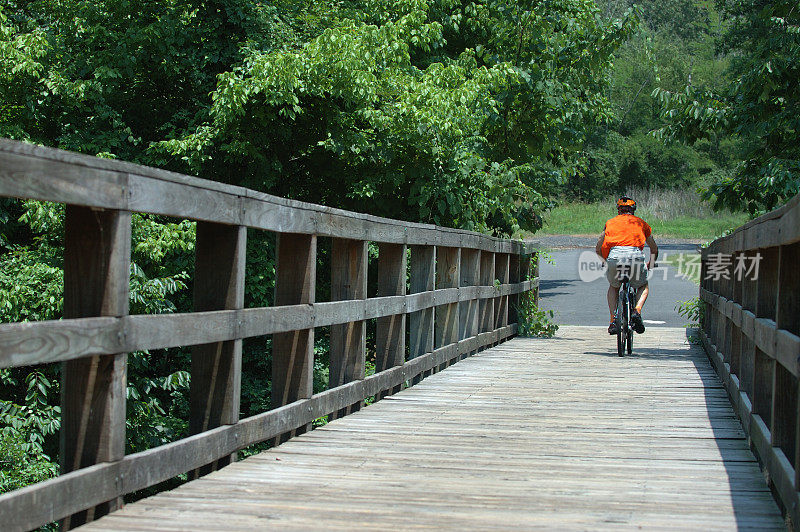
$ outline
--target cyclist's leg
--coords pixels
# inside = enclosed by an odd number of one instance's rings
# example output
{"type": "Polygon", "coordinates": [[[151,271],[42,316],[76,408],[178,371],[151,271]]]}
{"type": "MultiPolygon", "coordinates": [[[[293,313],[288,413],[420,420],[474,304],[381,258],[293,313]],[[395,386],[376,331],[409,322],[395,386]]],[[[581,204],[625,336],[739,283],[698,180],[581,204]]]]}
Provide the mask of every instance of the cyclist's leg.
{"type": "Polygon", "coordinates": [[[607,300],[611,318],[613,320],[617,309],[618,303],[618,286],[616,289],[613,285],[609,284],[607,295],[607,300]]]}
{"type": "Polygon", "coordinates": [[[636,333],[642,334],[645,330],[643,319],[641,315],[641,311],[649,293],[648,283],[638,288],[638,299],[635,306],[631,314],[631,323],[636,333]]]}
{"type": "Polygon", "coordinates": [[[638,289],[637,302],[635,306],[637,312],[641,313],[643,307],[649,295],[649,283],[644,285],[638,289]]]}
{"type": "Polygon", "coordinates": [[[622,310],[621,308],[624,303],[623,287],[614,288],[612,284],[609,287],[608,299],[610,311],[610,323],[608,329],[608,333],[611,335],[618,335],[622,322],[622,310]],[[612,300],[614,305],[612,308],[612,300]]]}
{"type": "Polygon", "coordinates": [[[631,286],[635,289],[636,295],[635,308],[637,313],[641,313],[643,307],[649,295],[648,270],[645,264],[643,255],[635,257],[632,268],[631,286]]]}
{"type": "Polygon", "coordinates": [[[621,284],[617,272],[617,261],[610,257],[607,261],[607,267],[606,276],[609,283],[609,286],[607,294],[607,299],[610,315],[610,324],[608,330],[609,334],[616,334],[616,324],[615,319],[618,303],[618,292],[621,284]]]}

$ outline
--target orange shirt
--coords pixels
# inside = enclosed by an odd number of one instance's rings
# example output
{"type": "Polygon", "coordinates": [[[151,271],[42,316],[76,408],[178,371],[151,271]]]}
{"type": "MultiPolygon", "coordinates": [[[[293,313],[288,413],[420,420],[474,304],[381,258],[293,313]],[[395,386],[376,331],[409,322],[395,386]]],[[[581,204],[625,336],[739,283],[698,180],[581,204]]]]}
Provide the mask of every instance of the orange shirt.
{"type": "Polygon", "coordinates": [[[604,235],[604,240],[601,249],[601,254],[606,259],[612,247],[619,246],[628,246],[637,247],[642,250],[647,240],[651,234],[651,227],[643,220],[631,214],[621,214],[607,221],[605,226],[604,235]]]}

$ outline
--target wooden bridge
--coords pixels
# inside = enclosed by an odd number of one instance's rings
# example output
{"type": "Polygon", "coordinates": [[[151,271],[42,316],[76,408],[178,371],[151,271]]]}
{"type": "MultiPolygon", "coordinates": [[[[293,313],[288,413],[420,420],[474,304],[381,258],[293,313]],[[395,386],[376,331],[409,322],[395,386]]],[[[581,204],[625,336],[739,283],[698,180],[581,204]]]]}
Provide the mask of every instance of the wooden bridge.
{"type": "Polygon", "coordinates": [[[480,353],[370,407],[169,492],[130,505],[88,526],[89,530],[179,529],[387,529],[580,529],[661,528],[684,529],[784,528],[784,523],[725,394],[702,348],[687,341],[685,329],[650,329],[641,339],[636,358],[618,359],[604,327],[565,327],[554,340],[517,338],[480,353]]]}
{"type": "Polygon", "coordinates": [[[697,528],[783,528],[797,525],[798,335],[798,200],[714,244],[704,255],[703,300],[708,302],[700,336],[709,356],[680,329],[652,328],[638,339],[635,356],[620,359],[603,328],[564,327],[552,340],[517,338],[520,297],[537,298],[536,262],[530,245],[452,229],[388,220],[277,198],[248,190],[144,167],[0,140],[0,195],[66,203],[64,320],[0,325],[0,367],[62,362],[61,477],[0,496],[0,521],[4,529],[23,530],[60,520],[63,526],[115,530],[395,528],[697,528]],[[197,220],[194,312],[178,314],[128,315],[131,211],[197,220]],[[190,437],[143,452],[124,455],[126,352],[192,345],[190,437]],[[273,336],[272,410],[239,420],[242,338],[273,336]],[[277,233],[275,306],[244,309],[244,253],[248,229],[277,233]],[[330,390],[312,393],[314,327],[331,326],[330,390]],[[331,301],[315,301],[317,239],[331,238],[331,301]],[[762,250],[775,260],[761,262],[762,279],[736,281],[734,261],[719,267],[713,254],[750,257],[762,250]],[[195,479],[176,489],[124,506],[122,497],[184,473],[195,479]],[[376,319],[376,374],[365,376],[366,320],[376,319]],[[367,294],[368,241],[378,244],[377,294],[367,294]],[[237,451],[270,439],[280,446],[238,462],[237,451]],[[312,421],[325,416],[332,422],[309,432],[312,421]],[[733,279],[716,280],[720,270],[733,279]]]}

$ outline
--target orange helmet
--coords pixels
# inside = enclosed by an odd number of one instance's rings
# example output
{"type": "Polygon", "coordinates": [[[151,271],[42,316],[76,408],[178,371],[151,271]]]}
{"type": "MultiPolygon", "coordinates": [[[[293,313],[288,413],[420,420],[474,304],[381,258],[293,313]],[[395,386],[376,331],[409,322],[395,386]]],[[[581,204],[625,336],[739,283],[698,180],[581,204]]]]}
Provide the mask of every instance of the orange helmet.
{"type": "Polygon", "coordinates": [[[621,196],[617,201],[617,205],[618,209],[625,207],[629,208],[631,211],[635,211],[636,207],[636,202],[632,198],[625,196],[621,196]]]}

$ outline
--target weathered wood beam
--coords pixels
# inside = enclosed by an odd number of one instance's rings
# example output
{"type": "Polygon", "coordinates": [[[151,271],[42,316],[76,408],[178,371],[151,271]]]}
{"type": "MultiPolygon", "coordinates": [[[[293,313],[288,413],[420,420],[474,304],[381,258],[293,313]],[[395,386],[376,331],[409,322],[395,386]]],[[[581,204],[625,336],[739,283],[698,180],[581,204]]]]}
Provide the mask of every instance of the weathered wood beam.
{"type": "MultiPolygon", "coordinates": [[[[298,400],[310,397],[313,393],[313,366],[314,328],[274,334],[272,341],[272,381],[271,404],[273,409],[298,400]]],[[[317,240],[316,235],[293,234],[278,234],[277,243],[276,278],[274,305],[292,305],[313,303],[315,299],[317,240]]],[[[309,427],[301,427],[295,432],[282,436],[279,440],[287,439],[296,433],[303,433],[309,427]]]]}
{"type": "MultiPolygon", "coordinates": [[[[241,373],[242,339],[229,339],[195,346],[192,351],[191,364],[189,432],[195,434],[223,425],[235,424],[239,419],[241,387],[241,373]]],[[[199,222],[197,226],[195,252],[194,311],[229,310],[238,310],[244,307],[244,290],[246,243],[246,227],[199,222]]],[[[193,478],[206,474],[230,463],[235,458],[230,455],[193,472],[193,478]]]]}
{"type": "MultiPolygon", "coordinates": [[[[436,248],[432,246],[411,246],[411,253],[410,292],[414,294],[424,292],[429,293],[435,288],[436,248]]],[[[434,311],[432,307],[416,311],[411,311],[409,317],[410,335],[409,357],[412,359],[433,351],[434,347],[434,311]]]]}
{"type": "MultiPolygon", "coordinates": [[[[460,260],[460,276],[459,291],[467,291],[472,288],[480,285],[480,263],[481,253],[479,250],[462,248],[460,260]]],[[[479,305],[481,300],[478,297],[459,302],[459,339],[463,339],[471,337],[478,334],[479,320],[479,305]]],[[[472,353],[465,353],[464,356],[468,356],[472,353]]]]}
{"type": "MultiPolygon", "coordinates": [[[[329,387],[333,388],[357,380],[362,380],[365,375],[366,325],[361,312],[360,319],[340,324],[332,325],[330,331],[330,354],[329,387]]],[[[332,240],[331,261],[331,297],[332,301],[343,300],[364,300],[367,296],[367,278],[368,250],[366,241],[335,238],[332,240]]],[[[361,406],[359,402],[331,415],[331,419],[346,415],[352,411],[358,410],[361,406]]]]}
{"type": "MultiPolygon", "coordinates": [[[[458,303],[440,304],[438,300],[435,312],[434,347],[439,348],[457,342],[459,338],[459,314],[458,303]]],[[[460,248],[446,247],[437,247],[436,254],[436,288],[458,288],[460,279],[460,248]]],[[[436,371],[442,370],[446,366],[441,366],[436,371]]]]}
{"type": "MultiPolygon", "coordinates": [[[[61,472],[65,473],[104,462],[120,460],[125,454],[125,437],[127,370],[127,353],[108,353],[63,362],[61,378],[61,408],[60,453],[61,472]]],[[[128,314],[131,241],[131,213],[124,211],[105,211],[67,205],[65,220],[64,283],[64,317],[68,319],[93,316],[121,317],[128,314]]],[[[120,507],[121,500],[116,496],[84,512],[67,517],[62,523],[63,528],[69,529],[97,518],[120,507]]]]}
{"type": "MultiPolygon", "coordinates": [[[[376,352],[375,371],[380,372],[405,363],[406,338],[406,313],[404,308],[402,312],[378,318],[376,326],[376,352]]],[[[378,297],[406,296],[407,256],[407,246],[400,244],[380,244],[378,258],[378,297]]],[[[401,384],[381,394],[379,398],[400,391],[401,384]]],[[[383,312],[389,312],[388,308],[383,312]]]]}

